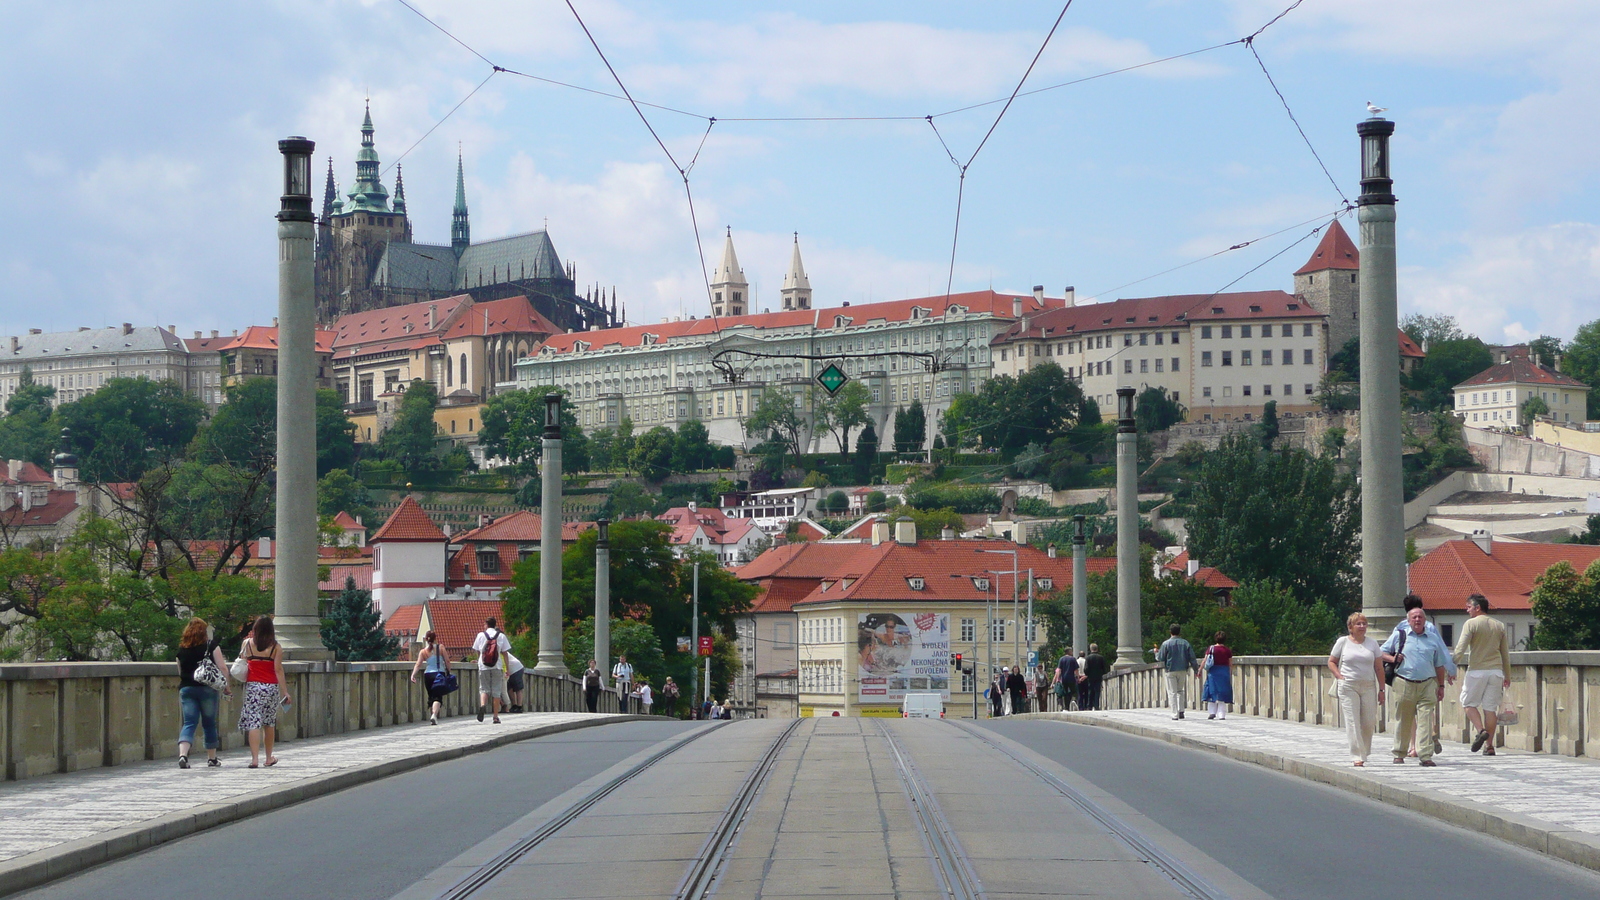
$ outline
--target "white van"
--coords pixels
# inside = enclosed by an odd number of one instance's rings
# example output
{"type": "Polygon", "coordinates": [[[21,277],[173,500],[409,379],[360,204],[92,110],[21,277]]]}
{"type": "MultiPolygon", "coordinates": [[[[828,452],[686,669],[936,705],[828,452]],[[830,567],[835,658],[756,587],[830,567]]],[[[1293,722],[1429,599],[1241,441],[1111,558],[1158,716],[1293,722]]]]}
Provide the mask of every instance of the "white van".
{"type": "Polygon", "coordinates": [[[941,692],[909,692],[904,695],[902,703],[902,718],[944,718],[945,714],[943,699],[941,692]]]}

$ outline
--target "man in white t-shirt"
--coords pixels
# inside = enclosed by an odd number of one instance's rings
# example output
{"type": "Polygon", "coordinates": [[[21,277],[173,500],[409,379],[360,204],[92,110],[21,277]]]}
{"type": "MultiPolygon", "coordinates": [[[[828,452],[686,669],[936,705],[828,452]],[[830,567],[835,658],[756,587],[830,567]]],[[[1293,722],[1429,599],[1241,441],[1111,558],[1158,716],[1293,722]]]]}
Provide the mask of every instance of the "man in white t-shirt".
{"type": "Polygon", "coordinates": [[[624,654],[618,654],[618,662],[614,665],[612,674],[619,701],[619,708],[622,713],[628,713],[628,698],[631,692],[634,670],[624,654]]]}
{"type": "Polygon", "coordinates": [[[510,702],[506,684],[506,662],[511,650],[510,642],[496,626],[496,618],[490,617],[485,620],[485,629],[476,636],[472,648],[478,655],[478,672],[480,691],[480,702],[477,712],[477,720],[482,723],[486,706],[491,708],[494,723],[500,724],[499,714],[503,706],[509,708],[510,702]]]}

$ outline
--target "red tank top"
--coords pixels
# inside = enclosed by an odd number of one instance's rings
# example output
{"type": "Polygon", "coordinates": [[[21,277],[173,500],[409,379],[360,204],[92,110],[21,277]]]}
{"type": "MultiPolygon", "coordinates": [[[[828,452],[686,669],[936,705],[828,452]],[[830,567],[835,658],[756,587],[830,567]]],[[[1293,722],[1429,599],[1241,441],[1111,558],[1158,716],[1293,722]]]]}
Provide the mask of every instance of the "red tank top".
{"type": "Polygon", "coordinates": [[[275,661],[269,657],[258,657],[252,654],[248,659],[248,681],[252,682],[274,684],[278,683],[275,661]]]}

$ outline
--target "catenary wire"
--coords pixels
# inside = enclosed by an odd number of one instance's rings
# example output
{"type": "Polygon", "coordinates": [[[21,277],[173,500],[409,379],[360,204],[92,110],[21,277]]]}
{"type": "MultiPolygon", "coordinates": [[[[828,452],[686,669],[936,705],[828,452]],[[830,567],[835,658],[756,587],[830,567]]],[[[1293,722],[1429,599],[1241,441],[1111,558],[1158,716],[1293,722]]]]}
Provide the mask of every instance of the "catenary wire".
{"type": "Polygon", "coordinates": [[[490,81],[500,70],[495,68],[465,96],[410,146],[386,167],[382,170],[384,174],[400,164],[406,156],[418,146],[490,81]]]}
{"type": "Polygon", "coordinates": [[[1267,80],[1305,144],[1328,180],[1343,201],[1348,205],[1351,202],[1331,173],[1295,115],[1286,98],[1275,82],[1256,48],[1253,37],[1244,41],[1267,80]]]}

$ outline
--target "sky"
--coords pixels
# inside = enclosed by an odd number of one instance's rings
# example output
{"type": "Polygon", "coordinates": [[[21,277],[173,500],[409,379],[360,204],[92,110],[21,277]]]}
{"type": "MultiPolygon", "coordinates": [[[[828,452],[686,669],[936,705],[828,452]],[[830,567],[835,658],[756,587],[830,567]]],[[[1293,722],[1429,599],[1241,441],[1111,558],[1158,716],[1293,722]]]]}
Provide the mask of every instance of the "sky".
{"type": "Polygon", "coordinates": [[[276,311],[277,139],[294,133],[316,140],[317,208],[330,156],[341,191],[351,188],[364,104],[369,100],[388,188],[400,163],[417,240],[447,243],[457,152],[464,158],[473,236],[481,240],[545,228],[581,285],[613,286],[633,323],[707,312],[706,282],[679,166],[686,167],[706,267],[716,266],[729,227],[759,308],[775,306],[797,232],[817,307],[975,289],[1076,291],[1080,300],[1290,287],[1324,223],[1359,193],[1356,127],[1371,100],[1398,124],[1393,146],[1402,313],[1449,314],[1490,343],[1572,333],[1600,314],[1600,55],[1600,5],[1589,0],[1303,0],[1252,43],[1306,136],[1304,140],[1248,47],[1239,43],[1019,98],[995,120],[1025,71],[1024,92],[1233,41],[1257,31],[1294,0],[1074,0],[1046,45],[1062,4],[656,2],[571,1],[619,78],[642,107],[666,151],[617,92],[618,86],[565,0],[407,0],[313,0],[0,3],[0,286],[0,334],[132,322],[222,333],[269,321],[276,311]],[[959,167],[967,165],[952,263],[959,167]]]}

